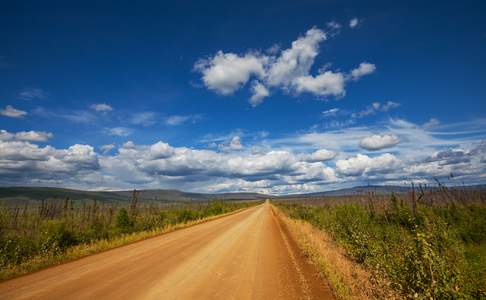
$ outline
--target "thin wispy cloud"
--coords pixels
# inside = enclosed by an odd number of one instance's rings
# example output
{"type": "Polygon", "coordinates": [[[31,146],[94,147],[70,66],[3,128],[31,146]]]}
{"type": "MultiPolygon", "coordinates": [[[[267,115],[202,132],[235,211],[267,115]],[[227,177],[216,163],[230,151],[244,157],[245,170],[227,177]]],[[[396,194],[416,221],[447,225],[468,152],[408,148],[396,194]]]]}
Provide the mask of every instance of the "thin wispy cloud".
{"type": "Polygon", "coordinates": [[[48,95],[44,90],[37,88],[27,88],[19,92],[18,97],[23,100],[27,100],[44,99],[48,97],[48,95]]]}
{"type": "Polygon", "coordinates": [[[149,111],[145,112],[139,112],[134,114],[131,118],[131,123],[135,125],[147,126],[151,126],[155,124],[156,124],[157,114],[157,113],[149,111]]]}
{"type": "Polygon", "coordinates": [[[201,120],[203,116],[199,115],[172,115],[165,118],[165,124],[169,126],[176,126],[181,125],[185,123],[195,123],[201,120]]]}
{"type": "Polygon", "coordinates": [[[104,132],[109,135],[122,137],[126,137],[130,136],[133,132],[133,129],[125,127],[114,127],[112,128],[106,128],[105,127],[104,132]]]}

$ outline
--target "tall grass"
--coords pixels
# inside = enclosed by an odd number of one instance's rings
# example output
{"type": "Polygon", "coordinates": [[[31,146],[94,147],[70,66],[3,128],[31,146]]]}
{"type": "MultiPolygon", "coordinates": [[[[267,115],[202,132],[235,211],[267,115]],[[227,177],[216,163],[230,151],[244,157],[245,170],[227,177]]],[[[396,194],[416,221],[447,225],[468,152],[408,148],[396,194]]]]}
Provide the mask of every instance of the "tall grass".
{"type": "MultiPolygon", "coordinates": [[[[62,262],[70,250],[83,245],[91,245],[99,241],[107,242],[112,241],[117,245],[124,240],[123,236],[134,236],[138,233],[149,232],[162,232],[167,228],[226,213],[255,204],[257,202],[233,202],[213,201],[190,204],[186,203],[170,204],[140,204],[135,191],[132,203],[124,205],[108,205],[94,201],[90,202],[75,203],[69,199],[61,201],[40,201],[38,205],[10,206],[0,206],[0,270],[2,274],[0,280],[14,275],[19,267],[24,270],[38,268],[28,264],[40,264],[44,266],[54,262],[62,262]]],[[[152,234],[143,234],[139,236],[148,236],[152,234]]],[[[127,242],[135,239],[129,238],[127,242]]]]}
{"type": "Polygon", "coordinates": [[[281,201],[277,204],[290,217],[304,220],[325,231],[346,250],[351,259],[370,270],[380,278],[385,278],[392,283],[392,287],[406,298],[433,299],[486,299],[486,196],[484,192],[442,188],[429,192],[420,189],[409,194],[393,195],[377,195],[372,193],[351,197],[295,200],[290,202],[281,201]]]}

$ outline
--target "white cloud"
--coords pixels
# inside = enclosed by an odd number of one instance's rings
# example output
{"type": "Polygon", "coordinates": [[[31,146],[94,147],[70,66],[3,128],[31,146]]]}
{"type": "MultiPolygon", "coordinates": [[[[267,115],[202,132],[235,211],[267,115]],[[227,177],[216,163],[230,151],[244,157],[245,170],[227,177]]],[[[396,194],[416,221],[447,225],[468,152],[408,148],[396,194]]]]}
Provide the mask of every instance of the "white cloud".
{"type": "Polygon", "coordinates": [[[20,92],[18,97],[23,100],[27,100],[42,99],[47,98],[47,93],[41,89],[37,88],[28,88],[26,89],[25,89],[20,92]]]}
{"type": "Polygon", "coordinates": [[[219,144],[219,148],[222,150],[239,150],[243,149],[243,145],[242,145],[240,136],[233,136],[230,141],[226,143],[223,143],[219,144]]]}
{"type": "Polygon", "coordinates": [[[315,77],[311,76],[303,76],[296,78],[294,82],[295,88],[298,93],[308,92],[320,96],[337,96],[344,95],[344,84],[345,82],[343,74],[339,73],[335,73],[331,71],[327,71],[315,77]]]}
{"type": "Polygon", "coordinates": [[[167,158],[173,155],[175,151],[174,150],[169,144],[159,141],[149,147],[150,157],[153,159],[160,159],[167,158]]]}
{"type": "Polygon", "coordinates": [[[37,131],[23,131],[15,133],[11,133],[5,130],[0,130],[0,141],[10,141],[15,140],[20,141],[43,142],[47,141],[53,137],[53,134],[49,132],[37,131]]]}
{"type": "Polygon", "coordinates": [[[17,109],[10,105],[6,105],[5,109],[0,110],[0,115],[13,118],[21,118],[28,114],[26,113],[28,112],[21,110],[17,109]]]}
{"type": "Polygon", "coordinates": [[[0,130],[0,141],[6,141],[11,140],[15,138],[15,134],[13,134],[5,130],[0,130]]]}
{"type": "Polygon", "coordinates": [[[360,142],[360,147],[365,149],[368,150],[380,150],[386,148],[392,147],[398,144],[399,140],[397,136],[393,134],[386,134],[382,135],[373,135],[363,138],[360,142]]]}
{"type": "Polygon", "coordinates": [[[350,28],[354,28],[358,26],[359,24],[359,19],[357,18],[352,18],[349,22],[349,26],[350,28]]]}
{"type": "Polygon", "coordinates": [[[32,142],[17,140],[17,133],[0,130],[0,185],[42,185],[98,189],[104,187],[111,189],[144,188],[175,188],[191,191],[257,191],[275,193],[313,192],[353,185],[395,183],[409,181],[431,182],[434,176],[444,177],[453,173],[457,182],[478,183],[486,171],[486,142],[481,142],[486,133],[484,121],[470,121],[459,124],[440,125],[432,132],[405,120],[391,119],[368,127],[355,127],[319,132],[298,133],[282,138],[269,138],[265,135],[236,132],[229,135],[207,138],[219,144],[224,144],[227,148],[199,149],[173,146],[163,141],[142,145],[129,141],[114,151],[116,145],[110,144],[99,147],[103,154],[97,154],[90,145],[74,145],[61,150],[51,146],[42,147],[32,142]],[[395,147],[393,153],[362,154],[357,142],[373,135],[374,131],[396,136],[400,141],[395,147]],[[474,128],[474,132],[467,132],[468,138],[464,137],[464,128],[474,128]]]}
{"type": "Polygon", "coordinates": [[[133,129],[125,127],[115,127],[113,128],[105,128],[105,133],[109,135],[124,137],[131,135],[133,133],[133,129]]]}
{"type": "Polygon", "coordinates": [[[27,141],[0,141],[0,180],[2,184],[29,184],[41,182],[58,182],[61,186],[67,181],[77,179],[79,175],[97,171],[100,167],[98,158],[92,147],[88,145],[81,145],[77,144],[65,149],[56,149],[50,146],[40,147],[27,141]]]}
{"type": "Polygon", "coordinates": [[[181,125],[188,122],[196,123],[202,119],[202,115],[174,115],[167,117],[165,120],[165,124],[170,126],[174,126],[181,125]]]}
{"type": "Polygon", "coordinates": [[[439,120],[435,118],[431,118],[431,119],[423,124],[422,127],[426,129],[430,129],[435,127],[439,125],[440,125],[440,121],[439,120]]]}
{"type": "Polygon", "coordinates": [[[101,151],[106,154],[107,153],[114,149],[117,146],[114,144],[104,144],[106,145],[102,145],[100,148],[101,151]]]}
{"type": "Polygon", "coordinates": [[[373,73],[376,68],[374,64],[364,62],[356,69],[352,70],[350,75],[337,71],[326,70],[328,65],[321,66],[317,75],[309,74],[319,51],[319,45],[330,36],[336,34],[341,25],[335,22],[329,22],[326,26],[330,29],[326,32],[316,27],[310,29],[302,36],[293,41],[289,49],[267,51],[267,55],[255,52],[249,52],[244,55],[240,55],[218,51],[214,57],[200,60],[195,64],[195,69],[202,74],[202,81],[207,88],[223,95],[230,95],[243,86],[253,77],[255,81],[251,87],[252,95],[249,101],[252,106],[260,104],[264,98],[270,96],[272,88],[278,88],[287,93],[298,95],[302,93],[310,93],[319,97],[325,97],[332,96],[336,97],[345,95],[345,85],[350,80],[356,80],[363,76],[373,73]]]}
{"type": "Polygon", "coordinates": [[[90,105],[90,108],[98,112],[104,112],[111,111],[113,110],[112,106],[106,103],[96,103],[98,104],[94,104],[90,105]]]}
{"type": "Polygon", "coordinates": [[[311,28],[306,32],[305,36],[299,38],[293,42],[291,48],[284,50],[274,63],[272,63],[269,69],[266,82],[271,86],[279,86],[288,87],[294,82],[295,78],[308,75],[315,58],[319,52],[319,43],[326,40],[326,34],[321,30],[317,28],[311,28]]]}
{"type": "Polygon", "coordinates": [[[233,53],[223,53],[222,51],[218,51],[214,57],[200,60],[196,63],[195,68],[197,71],[201,72],[203,76],[202,79],[207,88],[213,90],[222,95],[228,95],[232,94],[243,85],[247,83],[251,75],[255,75],[259,77],[265,76],[264,66],[266,58],[257,54],[253,54],[249,53],[243,56],[239,56],[233,53]]]}
{"type": "Polygon", "coordinates": [[[150,126],[155,124],[157,115],[155,112],[146,111],[148,112],[142,112],[136,113],[132,116],[131,121],[132,124],[146,126],[150,126]]]}
{"type": "Polygon", "coordinates": [[[262,102],[264,98],[269,96],[270,94],[267,88],[261,83],[257,81],[256,80],[252,86],[252,95],[250,99],[250,104],[254,107],[258,105],[262,102]]]}
{"type": "Polygon", "coordinates": [[[366,75],[368,75],[372,73],[376,70],[376,66],[373,64],[365,62],[361,63],[360,63],[359,67],[351,71],[351,79],[356,80],[357,80],[366,75]]]}
{"type": "Polygon", "coordinates": [[[42,107],[37,107],[31,112],[35,115],[45,118],[57,118],[67,120],[71,122],[77,123],[90,124],[96,122],[98,116],[92,112],[84,110],[80,110],[57,112],[46,109],[42,107]]]}
{"type": "Polygon", "coordinates": [[[310,154],[304,156],[305,161],[312,162],[320,162],[330,160],[336,157],[336,153],[333,151],[332,151],[325,149],[319,149],[310,154]]]}
{"type": "Polygon", "coordinates": [[[359,176],[364,173],[371,172],[379,172],[388,171],[400,166],[401,162],[393,155],[388,153],[386,153],[379,156],[373,158],[362,154],[357,154],[356,156],[346,159],[336,161],[336,171],[340,174],[346,176],[359,176]]]}
{"type": "Polygon", "coordinates": [[[378,102],[374,102],[365,109],[361,111],[351,113],[351,117],[354,118],[362,118],[367,116],[376,114],[378,112],[386,112],[390,110],[394,109],[400,106],[400,103],[399,103],[392,101],[388,101],[383,103],[378,102]]]}
{"type": "Polygon", "coordinates": [[[44,142],[52,138],[53,134],[49,132],[37,131],[22,131],[24,132],[19,132],[15,134],[16,139],[18,140],[25,141],[40,142],[44,142]]]}
{"type": "Polygon", "coordinates": [[[341,110],[338,108],[331,108],[333,109],[326,110],[322,112],[322,117],[332,117],[337,115],[337,113],[341,110]]]}
{"type": "Polygon", "coordinates": [[[380,102],[376,102],[372,103],[373,108],[378,111],[385,112],[398,107],[401,105],[399,103],[391,101],[388,101],[382,104],[380,102]]]}
{"type": "Polygon", "coordinates": [[[241,145],[241,140],[239,136],[234,136],[229,145],[230,148],[234,150],[239,150],[243,148],[242,143],[241,145]]]}

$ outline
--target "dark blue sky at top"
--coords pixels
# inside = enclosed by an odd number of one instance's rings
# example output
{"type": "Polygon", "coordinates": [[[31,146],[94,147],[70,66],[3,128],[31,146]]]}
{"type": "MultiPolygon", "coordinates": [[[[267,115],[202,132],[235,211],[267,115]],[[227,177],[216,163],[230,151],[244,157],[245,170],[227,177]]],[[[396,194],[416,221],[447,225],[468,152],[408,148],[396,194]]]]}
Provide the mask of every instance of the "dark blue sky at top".
{"type": "MultiPolygon", "coordinates": [[[[364,109],[371,101],[393,100],[403,104],[394,112],[413,122],[422,123],[434,116],[444,122],[461,121],[485,116],[486,74],[486,19],[484,13],[486,6],[483,1],[448,1],[432,2],[414,1],[352,2],[348,1],[204,2],[191,3],[187,1],[140,3],[126,2],[73,4],[45,2],[2,2],[0,15],[1,69],[0,101],[3,107],[8,104],[27,111],[40,107],[61,112],[86,109],[92,103],[107,102],[118,112],[155,111],[161,116],[199,114],[203,117],[198,123],[169,128],[159,125],[141,129],[129,139],[147,144],[162,139],[177,145],[194,145],[197,139],[209,133],[217,134],[239,129],[250,131],[264,130],[275,136],[307,129],[320,121],[320,112],[333,107],[352,110],[364,109]],[[200,75],[192,69],[198,59],[212,55],[218,51],[245,53],[248,49],[265,50],[277,42],[283,49],[290,47],[290,43],[313,26],[322,27],[331,20],[344,24],[341,33],[323,43],[312,72],[328,62],[335,69],[350,70],[363,61],[373,62],[377,67],[376,73],[346,87],[346,96],[341,99],[316,100],[312,95],[293,96],[277,91],[261,105],[255,108],[248,105],[249,90],[240,90],[231,96],[221,96],[202,87],[200,75]],[[40,88],[48,94],[47,98],[27,101],[16,98],[20,90],[31,87],[40,88]],[[356,30],[349,29],[346,25],[353,16],[363,20],[356,30]]],[[[0,123],[8,131],[41,130],[53,132],[57,138],[52,141],[53,145],[65,146],[75,143],[104,144],[111,138],[93,131],[95,124],[74,124],[34,116],[26,120],[1,118],[0,123]]],[[[123,126],[123,120],[111,121],[123,126]]]]}

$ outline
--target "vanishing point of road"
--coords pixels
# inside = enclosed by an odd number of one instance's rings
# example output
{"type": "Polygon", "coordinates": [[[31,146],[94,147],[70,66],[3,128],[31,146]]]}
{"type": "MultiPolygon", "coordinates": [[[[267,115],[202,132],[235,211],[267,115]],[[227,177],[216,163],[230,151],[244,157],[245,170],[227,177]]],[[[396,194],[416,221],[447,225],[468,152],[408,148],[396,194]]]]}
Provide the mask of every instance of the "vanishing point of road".
{"type": "Polygon", "coordinates": [[[0,299],[333,299],[329,289],[319,276],[313,266],[309,264],[294,242],[289,236],[285,226],[279,222],[270,205],[266,203],[240,212],[197,225],[131,244],[0,283],[0,299]]]}

